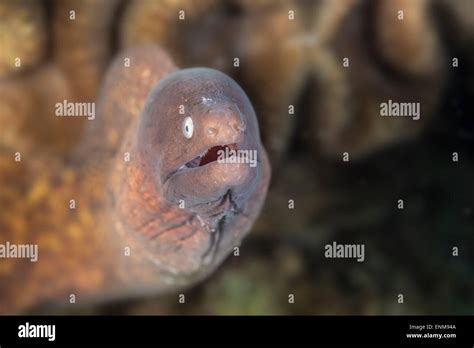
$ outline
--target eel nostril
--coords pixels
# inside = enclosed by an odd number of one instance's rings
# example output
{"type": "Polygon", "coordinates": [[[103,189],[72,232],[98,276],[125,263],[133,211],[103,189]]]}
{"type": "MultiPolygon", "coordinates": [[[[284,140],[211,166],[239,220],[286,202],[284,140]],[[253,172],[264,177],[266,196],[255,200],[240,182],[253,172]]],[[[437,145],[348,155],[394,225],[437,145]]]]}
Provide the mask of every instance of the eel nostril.
{"type": "Polygon", "coordinates": [[[207,135],[213,137],[217,135],[217,129],[213,127],[209,127],[206,132],[207,132],[207,135]]]}
{"type": "Polygon", "coordinates": [[[244,132],[246,128],[246,125],[244,121],[237,121],[239,122],[234,122],[232,125],[233,129],[238,132],[244,132]]]}

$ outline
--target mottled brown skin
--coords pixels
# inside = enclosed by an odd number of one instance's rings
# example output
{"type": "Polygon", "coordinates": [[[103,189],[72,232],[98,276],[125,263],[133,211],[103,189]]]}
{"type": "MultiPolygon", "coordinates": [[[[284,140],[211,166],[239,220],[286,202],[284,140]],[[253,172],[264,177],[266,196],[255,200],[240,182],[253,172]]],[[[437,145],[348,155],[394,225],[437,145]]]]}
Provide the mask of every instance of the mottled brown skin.
{"type": "Polygon", "coordinates": [[[72,158],[76,165],[90,164],[92,162],[103,162],[104,158],[112,159],[118,151],[123,140],[124,132],[133,120],[137,119],[140,115],[147,95],[152,88],[156,84],[168,74],[178,69],[171,59],[162,49],[155,45],[142,46],[139,50],[129,49],[119,53],[108,69],[103,81],[103,85],[98,97],[101,102],[97,104],[97,115],[100,115],[91,126],[86,128],[84,136],[89,140],[81,143],[72,158]],[[92,152],[98,155],[92,157],[87,154],[92,152]],[[125,70],[124,64],[129,65],[125,70]],[[156,64],[157,60],[161,64],[156,64]]]}
{"type": "Polygon", "coordinates": [[[249,231],[263,204],[270,179],[270,167],[265,151],[261,145],[256,117],[250,102],[238,85],[226,75],[210,69],[188,69],[178,71],[166,54],[154,46],[130,49],[115,60],[108,72],[98,105],[103,114],[98,116],[85,134],[84,143],[92,142],[94,146],[81,145],[65,169],[61,161],[49,160],[45,171],[44,158],[34,158],[2,173],[2,178],[17,176],[17,181],[30,182],[34,172],[42,171],[44,179],[37,181],[32,188],[14,188],[1,204],[17,215],[24,214],[22,221],[28,221],[28,214],[36,226],[35,234],[14,225],[14,221],[0,220],[2,231],[0,243],[38,243],[40,259],[35,263],[20,259],[0,259],[0,313],[10,313],[50,303],[68,306],[70,294],[75,294],[76,304],[158,293],[185,288],[204,278],[213,271],[249,231]],[[258,150],[258,164],[254,169],[245,164],[210,163],[206,165],[177,171],[181,166],[210,147],[232,143],[241,149],[258,150]],[[9,197],[26,195],[32,208],[20,213],[8,205],[9,197]],[[182,119],[189,116],[194,119],[194,133],[191,139],[184,138],[181,128],[182,119]],[[61,212],[42,206],[60,200],[65,202],[61,212]],[[120,131],[117,126],[123,127],[121,144],[117,144],[117,138],[107,133],[120,131]],[[76,199],[77,209],[70,210],[68,204],[70,198],[76,199]],[[124,67],[123,57],[130,57],[131,67],[124,67]],[[186,208],[180,209],[177,201],[183,197],[186,208]],[[178,113],[180,104],[185,106],[186,114],[178,113]],[[130,152],[130,161],[124,161],[124,152],[130,152]],[[149,87],[148,94],[136,86],[149,87]],[[52,197],[45,201],[45,194],[51,191],[52,197]],[[36,214],[41,209],[46,209],[46,215],[36,214]],[[48,185],[55,182],[54,190],[48,185]]]}

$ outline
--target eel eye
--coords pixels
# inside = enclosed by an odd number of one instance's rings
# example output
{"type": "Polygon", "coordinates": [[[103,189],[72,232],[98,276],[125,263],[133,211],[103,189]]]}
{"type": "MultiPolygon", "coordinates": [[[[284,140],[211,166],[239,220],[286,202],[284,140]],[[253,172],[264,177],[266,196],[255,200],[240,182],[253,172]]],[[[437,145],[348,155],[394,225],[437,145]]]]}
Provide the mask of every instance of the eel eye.
{"type": "Polygon", "coordinates": [[[182,130],[184,137],[188,139],[192,137],[193,133],[193,121],[191,117],[186,117],[183,121],[182,126],[182,130]]]}

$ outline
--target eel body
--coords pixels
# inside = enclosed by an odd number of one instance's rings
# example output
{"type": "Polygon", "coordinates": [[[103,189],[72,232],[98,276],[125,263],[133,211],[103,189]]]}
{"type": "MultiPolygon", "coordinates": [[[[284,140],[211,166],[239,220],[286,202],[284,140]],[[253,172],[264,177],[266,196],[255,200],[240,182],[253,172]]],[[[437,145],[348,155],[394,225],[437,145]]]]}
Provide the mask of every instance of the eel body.
{"type": "MultiPolygon", "coordinates": [[[[0,313],[14,313],[51,304],[67,306],[75,304],[163,293],[185,288],[205,278],[223,261],[249,231],[263,204],[270,180],[270,164],[261,142],[255,112],[243,90],[227,75],[212,69],[198,68],[179,70],[162,50],[154,45],[128,49],[114,60],[108,71],[97,104],[97,116],[86,130],[81,144],[66,162],[42,158],[31,158],[24,164],[1,174],[26,181],[42,169],[42,187],[33,187],[27,198],[32,200],[30,210],[25,210],[23,223],[33,223],[35,231],[28,231],[28,226],[19,229],[15,221],[0,221],[2,230],[0,245],[38,245],[37,262],[18,258],[0,258],[0,313]],[[65,201],[59,212],[51,203],[65,201]],[[35,213],[41,209],[45,213],[39,216],[35,213]],[[46,187],[53,182],[54,189],[46,187]]],[[[3,197],[1,203],[8,207],[8,197],[3,197]]],[[[22,193],[12,192],[11,197],[22,193]]]]}

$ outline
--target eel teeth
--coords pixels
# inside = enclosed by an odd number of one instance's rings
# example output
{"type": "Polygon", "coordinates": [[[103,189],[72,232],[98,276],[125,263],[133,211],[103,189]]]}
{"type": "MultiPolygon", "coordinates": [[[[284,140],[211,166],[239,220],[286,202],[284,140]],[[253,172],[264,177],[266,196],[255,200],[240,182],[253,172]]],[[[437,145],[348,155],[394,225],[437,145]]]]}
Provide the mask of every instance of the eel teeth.
{"type": "Polygon", "coordinates": [[[199,156],[195,158],[187,163],[186,164],[187,167],[189,168],[193,168],[199,166],[199,165],[201,161],[202,156],[199,156]]]}
{"type": "Polygon", "coordinates": [[[188,162],[184,165],[179,168],[182,169],[183,169],[187,167],[189,168],[193,168],[199,166],[200,162],[201,162],[202,158],[206,156],[210,149],[208,147],[203,153],[196,157],[192,160],[188,162]]]}

